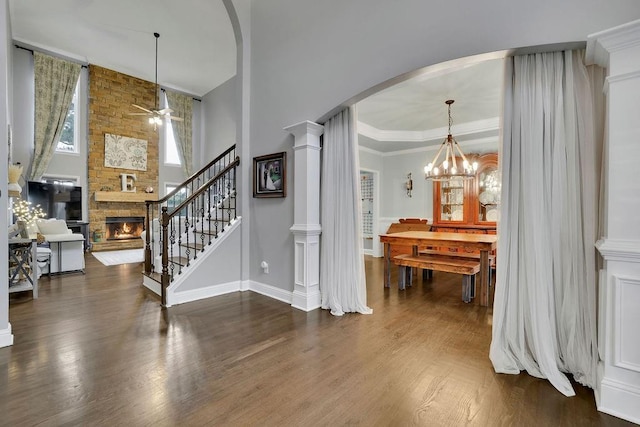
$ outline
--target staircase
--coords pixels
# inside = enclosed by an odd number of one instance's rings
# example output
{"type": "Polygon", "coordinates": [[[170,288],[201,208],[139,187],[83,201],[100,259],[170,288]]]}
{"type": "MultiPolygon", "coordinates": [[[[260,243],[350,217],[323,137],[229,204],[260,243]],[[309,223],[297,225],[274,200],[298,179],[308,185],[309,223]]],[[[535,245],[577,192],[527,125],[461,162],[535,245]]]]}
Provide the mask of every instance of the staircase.
{"type": "Polygon", "coordinates": [[[168,289],[177,287],[189,277],[191,272],[215,251],[230,233],[238,227],[241,219],[237,214],[236,173],[240,160],[233,145],[160,200],[146,202],[144,263],[143,284],[162,297],[162,306],[171,306],[168,289]]]}

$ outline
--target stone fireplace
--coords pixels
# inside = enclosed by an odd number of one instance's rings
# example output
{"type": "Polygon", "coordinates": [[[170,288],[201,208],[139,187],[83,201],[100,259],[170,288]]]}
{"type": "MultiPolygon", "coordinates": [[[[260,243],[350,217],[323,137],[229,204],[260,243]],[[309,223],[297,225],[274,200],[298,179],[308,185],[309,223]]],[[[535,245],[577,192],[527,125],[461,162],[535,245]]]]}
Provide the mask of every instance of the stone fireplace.
{"type": "Polygon", "coordinates": [[[89,116],[88,183],[89,204],[88,209],[93,251],[98,251],[143,248],[144,242],[140,237],[144,227],[142,223],[135,224],[128,217],[143,218],[146,214],[145,200],[151,199],[153,195],[144,194],[143,189],[150,187],[158,189],[159,161],[159,131],[154,130],[142,116],[127,114],[132,111],[132,104],[147,106],[156,104],[157,88],[154,83],[91,64],[89,68],[89,116]],[[112,167],[105,164],[105,134],[118,135],[147,141],[147,161],[146,170],[128,169],[112,167]],[[123,173],[136,175],[134,186],[138,190],[133,192],[122,192],[121,177],[123,173]],[[112,218],[128,218],[119,225],[111,223],[112,218]]]}
{"type": "Polygon", "coordinates": [[[131,216],[115,217],[107,216],[105,220],[106,231],[105,238],[108,241],[128,240],[140,238],[144,230],[144,217],[136,216],[131,216]]]}

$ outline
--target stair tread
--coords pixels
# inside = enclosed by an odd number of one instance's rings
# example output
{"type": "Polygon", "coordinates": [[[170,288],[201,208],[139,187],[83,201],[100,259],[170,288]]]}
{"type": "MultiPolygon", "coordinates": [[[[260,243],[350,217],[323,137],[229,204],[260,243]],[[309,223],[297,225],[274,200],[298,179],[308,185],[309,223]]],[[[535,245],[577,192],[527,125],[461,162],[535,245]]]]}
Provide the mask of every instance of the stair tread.
{"type": "Polygon", "coordinates": [[[178,257],[169,257],[169,262],[175,264],[181,265],[182,266],[186,266],[188,261],[189,261],[193,259],[194,258],[190,258],[189,260],[185,257],[181,256],[176,256],[178,257]]]}
{"type": "Polygon", "coordinates": [[[199,242],[190,242],[187,244],[188,243],[183,243],[179,246],[186,248],[199,250],[203,250],[202,249],[205,245],[199,242]]]}

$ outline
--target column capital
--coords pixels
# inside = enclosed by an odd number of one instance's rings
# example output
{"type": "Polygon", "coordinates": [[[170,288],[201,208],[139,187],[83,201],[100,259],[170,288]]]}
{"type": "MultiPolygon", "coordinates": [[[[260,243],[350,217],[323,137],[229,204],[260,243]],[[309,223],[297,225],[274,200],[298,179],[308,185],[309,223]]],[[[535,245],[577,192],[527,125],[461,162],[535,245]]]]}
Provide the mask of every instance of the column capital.
{"type": "Polygon", "coordinates": [[[297,138],[306,134],[310,134],[314,136],[319,136],[323,134],[324,130],[324,126],[318,124],[314,122],[308,121],[304,121],[302,122],[285,127],[284,129],[293,135],[297,138]]]}
{"type": "Polygon", "coordinates": [[[592,34],[587,37],[586,60],[587,64],[595,64],[605,68],[609,67],[609,53],[625,49],[640,44],[640,20],[636,20],[616,27],[592,34]]]}

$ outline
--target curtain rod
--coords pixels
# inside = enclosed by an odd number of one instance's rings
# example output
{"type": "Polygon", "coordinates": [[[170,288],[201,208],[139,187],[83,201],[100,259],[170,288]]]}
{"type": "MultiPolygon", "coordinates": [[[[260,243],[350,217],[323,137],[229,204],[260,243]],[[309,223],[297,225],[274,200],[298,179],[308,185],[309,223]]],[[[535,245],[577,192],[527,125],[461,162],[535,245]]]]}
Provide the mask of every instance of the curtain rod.
{"type": "MultiPolygon", "coordinates": [[[[72,62],[80,64],[82,68],[88,68],[88,65],[76,60],[75,60],[51,53],[46,51],[39,50],[37,51],[51,56],[52,56],[72,62]]],[[[31,52],[32,54],[36,51],[34,49],[28,48],[14,43],[14,47],[31,52]]]]}
{"type": "MultiPolygon", "coordinates": [[[[192,96],[192,100],[200,102],[203,101],[199,98],[197,98],[192,96]]],[[[167,89],[161,87],[160,89],[162,92],[166,92],[167,89]]],[[[184,94],[188,96],[190,95],[186,94],[184,94]]]]}

